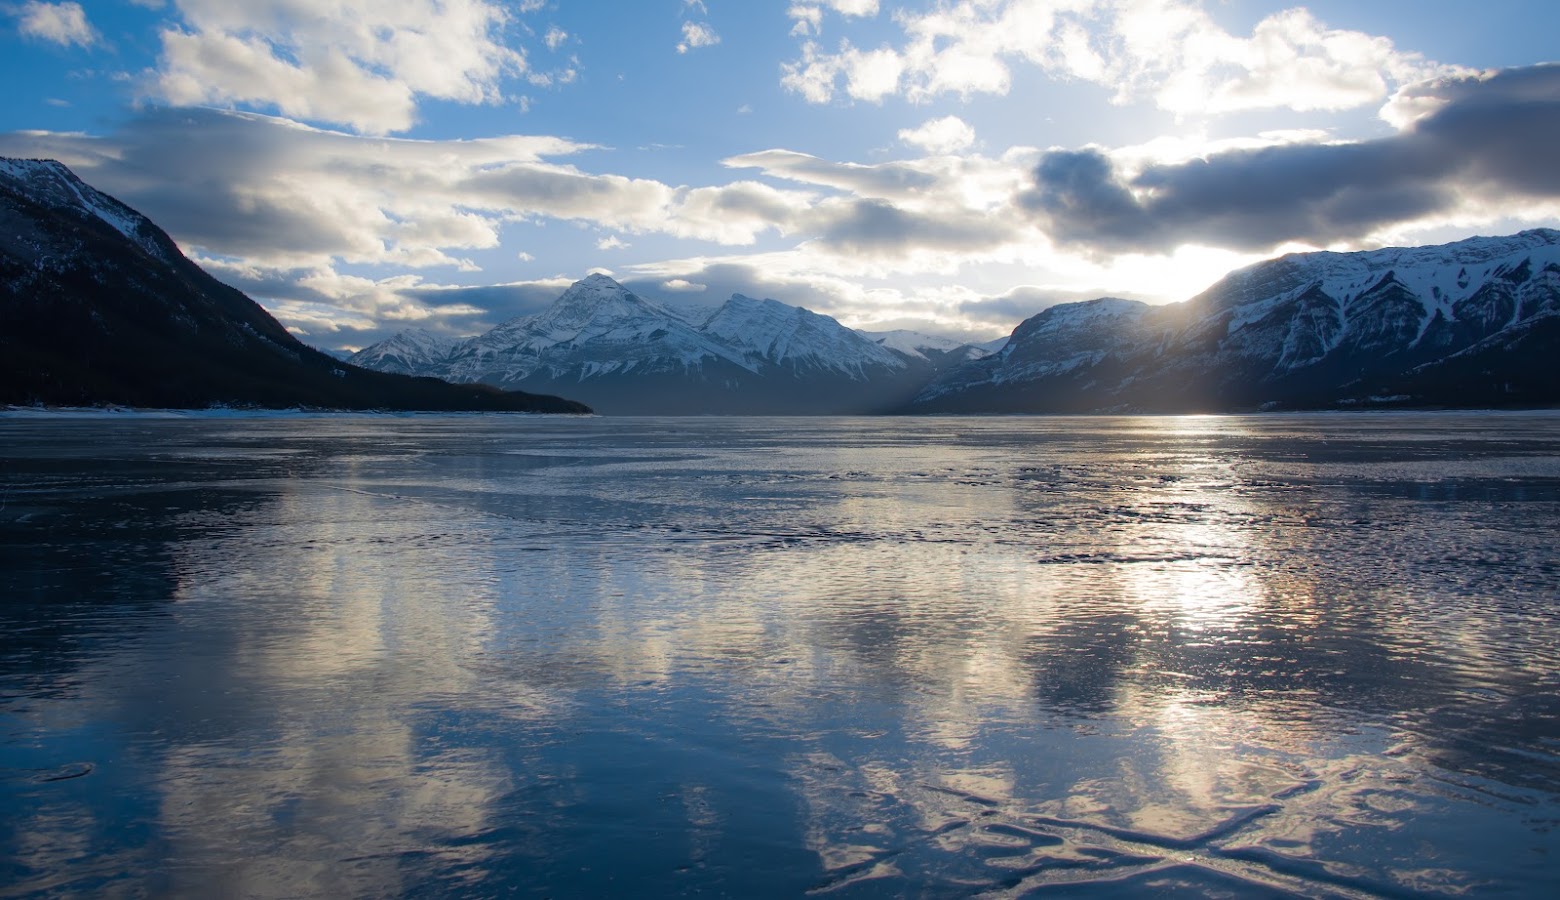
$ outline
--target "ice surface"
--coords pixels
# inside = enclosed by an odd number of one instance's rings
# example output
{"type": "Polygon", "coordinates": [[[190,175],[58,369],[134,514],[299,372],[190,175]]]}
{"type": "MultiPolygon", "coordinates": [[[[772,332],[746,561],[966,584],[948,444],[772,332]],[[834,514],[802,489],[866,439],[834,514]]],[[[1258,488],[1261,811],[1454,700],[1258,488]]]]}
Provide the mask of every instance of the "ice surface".
{"type": "Polygon", "coordinates": [[[1545,896],[1560,847],[1560,657],[1553,536],[1560,527],[1560,414],[1372,414],[1248,417],[1029,419],[586,419],[531,417],[67,417],[24,412],[0,418],[0,730],[0,844],[11,894],[324,895],[908,895],[1545,896]]]}

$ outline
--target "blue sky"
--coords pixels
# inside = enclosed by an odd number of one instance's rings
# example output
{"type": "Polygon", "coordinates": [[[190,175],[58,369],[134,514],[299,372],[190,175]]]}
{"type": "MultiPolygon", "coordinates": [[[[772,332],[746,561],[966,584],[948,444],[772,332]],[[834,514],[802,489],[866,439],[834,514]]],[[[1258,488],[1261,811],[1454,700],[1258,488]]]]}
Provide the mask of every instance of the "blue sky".
{"type": "Polygon", "coordinates": [[[619,0],[87,0],[0,0],[0,155],[54,157],[161,223],[195,260],[256,298],[303,338],[325,348],[357,348],[408,326],[465,335],[540,307],[589,271],[605,270],[642,293],[668,302],[717,303],[736,291],[807,306],[856,327],[993,337],[1051,303],[1109,294],[1162,302],[1185,299],[1235,266],[1293,249],[1355,249],[1560,226],[1560,66],[1551,66],[1560,5],[1520,0],[1284,4],[1246,0],[619,0]]]}

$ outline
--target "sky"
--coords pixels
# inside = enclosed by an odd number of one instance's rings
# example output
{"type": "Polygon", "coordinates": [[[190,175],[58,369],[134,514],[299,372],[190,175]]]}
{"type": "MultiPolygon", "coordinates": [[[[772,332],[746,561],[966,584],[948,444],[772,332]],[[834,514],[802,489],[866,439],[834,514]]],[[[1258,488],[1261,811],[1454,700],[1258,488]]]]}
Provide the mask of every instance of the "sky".
{"type": "Polygon", "coordinates": [[[480,0],[0,0],[0,156],[55,158],[164,227],[195,262],[251,295],[303,340],[328,350],[354,350],[409,327],[465,336],[546,306],[574,281],[599,270],[658,302],[716,305],[735,292],[801,305],[856,327],[991,339],[1051,304],[1108,295],[1168,303],[1189,298],[1232,269],[1285,252],[1424,244],[1560,224],[1560,64],[1555,64],[1560,5],[1548,0],[1320,0],[1302,5],[1244,0],[480,0]]]}

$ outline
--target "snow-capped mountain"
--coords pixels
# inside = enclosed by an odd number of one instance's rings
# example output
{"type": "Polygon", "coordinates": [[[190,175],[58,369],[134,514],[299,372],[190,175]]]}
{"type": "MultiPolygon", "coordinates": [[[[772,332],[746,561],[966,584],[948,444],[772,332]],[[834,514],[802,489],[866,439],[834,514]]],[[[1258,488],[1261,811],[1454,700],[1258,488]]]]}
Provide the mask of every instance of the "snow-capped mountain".
{"type": "Polygon", "coordinates": [[[912,358],[924,360],[945,366],[951,364],[982,358],[989,355],[1007,341],[1007,336],[986,344],[972,344],[909,330],[896,330],[880,332],[871,332],[857,329],[857,333],[880,346],[912,358]],[[994,343],[995,347],[987,345],[994,343]]]}
{"type": "Polygon", "coordinates": [[[735,295],[717,308],[673,307],[639,296],[607,276],[598,273],[573,284],[545,311],[506,322],[489,331],[444,350],[415,335],[400,335],[360,351],[352,362],[376,368],[407,366],[406,371],[464,382],[562,392],[584,399],[602,412],[651,414],[682,413],[824,414],[877,412],[903,404],[935,373],[928,359],[887,349],[829,317],[776,301],[735,295]]]}
{"type": "Polygon", "coordinates": [[[911,408],[922,411],[989,411],[1208,410],[1331,406],[1375,403],[1493,405],[1560,402],[1560,382],[1551,361],[1560,344],[1560,232],[1544,229],[1498,238],[1475,238],[1442,246],[1341,253],[1294,254],[1236,271],[1190,301],[1158,307],[1111,298],[1053,307],[1020,324],[1002,351],[948,372],[922,390],[911,408]]]}
{"type": "MultiPolygon", "coordinates": [[[[580,382],[615,375],[698,375],[746,368],[739,353],[710,338],[669,309],[637,295],[606,275],[594,274],[572,285],[545,311],[507,321],[488,332],[458,344],[451,350],[447,363],[423,371],[458,382],[482,382],[499,385],[545,381],[580,382]]],[[[375,345],[353,358],[368,358],[375,345]]]]}
{"type": "Polygon", "coordinates": [[[189,262],[165,232],[135,210],[84,183],[64,165],[50,160],[0,159],[0,403],[82,405],[105,404],[186,408],[219,405],[300,406],[351,408],[589,411],[568,401],[390,375],[349,366],[299,342],[256,303],[189,262]]]}
{"type": "Polygon", "coordinates": [[[703,326],[701,331],[742,352],[743,358],[758,370],[780,366],[796,373],[813,372],[834,374],[854,380],[868,380],[875,369],[894,371],[909,368],[905,357],[882,348],[829,317],[770,299],[758,300],[735,293],[703,326]]]}
{"type": "Polygon", "coordinates": [[[411,329],[397,334],[347,358],[355,365],[384,372],[415,375],[429,368],[445,364],[460,339],[436,334],[425,329],[411,329]]]}

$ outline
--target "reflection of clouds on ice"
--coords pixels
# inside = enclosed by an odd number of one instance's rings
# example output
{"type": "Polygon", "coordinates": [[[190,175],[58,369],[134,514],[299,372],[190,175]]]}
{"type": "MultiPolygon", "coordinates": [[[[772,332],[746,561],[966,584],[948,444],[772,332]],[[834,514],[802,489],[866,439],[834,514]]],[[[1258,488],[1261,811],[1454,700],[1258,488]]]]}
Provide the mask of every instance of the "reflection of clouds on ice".
{"type": "Polygon", "coordinates": [[[183,858],[232,860],[216,874],[190,873],[194,890],[236,896],[402,893],[402,867],[417,854],[431,853],[452,870],[481,872],[483,849],[459,849],[458,838],[480,835],[490,824],[490,804],[511,788],[512,774],[492,749],[446,747],[425,729],[423,707],[437,709],[448,703],[530,717],[538,712],[535,690],[516,697],[493,692],[468,666],[493,628],[493,596],[479,572],[493,563],[480,557],[484,543],[474,535],[441,534],[437,523],[364,494],[284,483],[275,499],[229,540],[192,548],[180,561],[182,599],[224,604],[283,603],[287,612],[265,620],[267,631],[237,630],[227,688],[234,704],[253,706],[250,726],[219,743],[177,748],[164,760],[162,818],[174,852],[183,858]],[[337,856],[342,845],[355,847],[357,860],[344,867],[337,856]]]}
{"type": "MultiPolygon", "coordinates": [[[[491,827],[490,805],[512,788],[514,774],[492,748],[462,746],[423,721],[449,705],[530,719],[546,711],[546,695],[522,684],[486,682],[468,667],[493,629],[492,598],[479,575],[481,542],[465,534],[452,556],[450,536],[426,531],[424,522],[363,495],[282,481],[274,497],[172,549],[171,565],[178,575],[173,599],[192,606],[182,615],[194,630],[178,652],[189,657],[107,659],[103,676],[82,678],[103,693],[83,700],[111,718],[125,698],[153,697],[152,721],[164,716],[162,690],[187,713],[205,711],[200,720],[163,722],[158,727],[192,734],[165,747],[153,780],[160,795],[156,816],[162,852],[190,862],[164,874],[168,890],[218,896],[394,895],[403,892],[405,864],[426,854],[451,870],[480,878],[487,850],[459,843],[491,827]],[[249,605],[272,606],[263,617],[244,614],[249,605]],[[341,848],[353,847],[355,860],[343,865],[341,848]]],[[[40,843],[30,865],[41,870],[91,827],[75,817],[53,824],[41,819],[26,823],[40,843]]]]}

